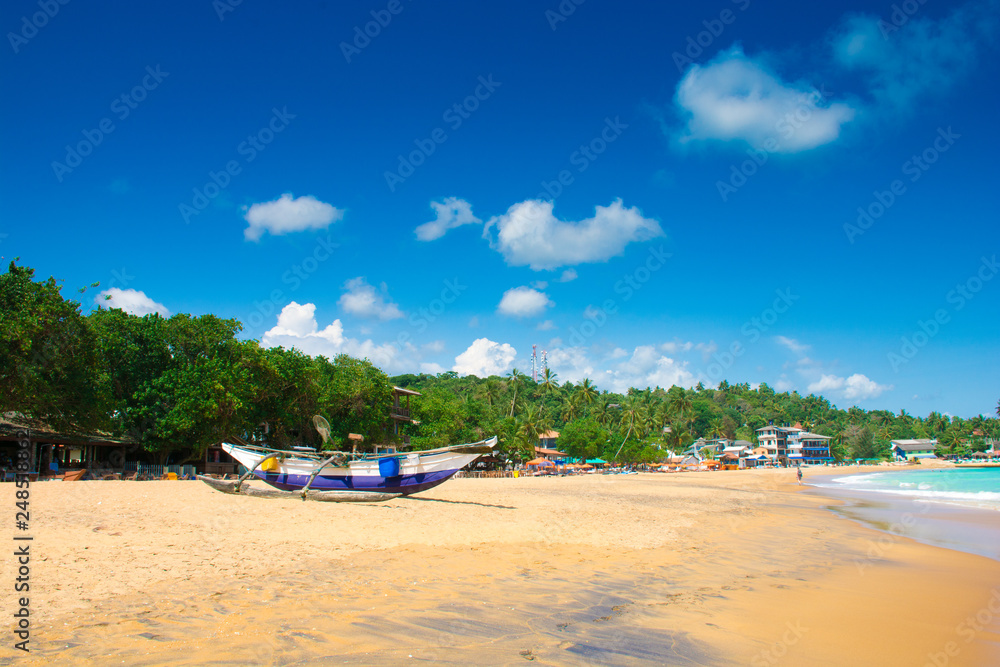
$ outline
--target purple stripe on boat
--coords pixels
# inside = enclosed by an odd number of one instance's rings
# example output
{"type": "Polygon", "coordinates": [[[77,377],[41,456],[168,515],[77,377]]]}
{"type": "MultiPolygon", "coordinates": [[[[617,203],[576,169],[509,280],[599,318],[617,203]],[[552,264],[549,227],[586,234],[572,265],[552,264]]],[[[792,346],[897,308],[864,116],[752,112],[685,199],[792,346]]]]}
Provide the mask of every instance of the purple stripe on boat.
{"type": "MultiPolygon", "coordinates": [[[[437,486],[455,474],[458,469],[385,478],[378,476],[330,476],[318,475],[309,488],[321,491],[334,490],[358,490],[391,493],[411,494],[437,486]]],[[[254,473],[258,478],[279,489],[294,491],[300,490],[310,480],[308,475],[290,474],[282,474],[270,472],[262,472],[258,470],[254,473]]]]}

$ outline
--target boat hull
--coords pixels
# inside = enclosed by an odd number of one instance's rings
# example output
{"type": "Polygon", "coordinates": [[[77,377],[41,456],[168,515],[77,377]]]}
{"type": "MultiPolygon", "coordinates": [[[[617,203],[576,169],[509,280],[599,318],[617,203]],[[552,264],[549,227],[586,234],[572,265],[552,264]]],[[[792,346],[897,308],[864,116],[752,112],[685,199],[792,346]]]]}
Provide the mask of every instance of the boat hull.
{"type": "MultiPolygon", "coordinates": [[[[346,466],[324,468],[308,487],[320,491],[360,491],[407,495],[433,488],[452,477],[462,468],[490,451],[497,441],[493,438],[485,442],[446,448],[428,453],[415,452],[351,461],[346,466]]],[[[275,488],[285,491],[300,490],[307,484],[318,464],[317,460],[290,456],[280,461],[272,461],[274,470],[255,469],[254,476],[275,488]]],[[[243,448],[223,442],[221,447],[247,469],[254,468],[268,454],[243,448]]]]}

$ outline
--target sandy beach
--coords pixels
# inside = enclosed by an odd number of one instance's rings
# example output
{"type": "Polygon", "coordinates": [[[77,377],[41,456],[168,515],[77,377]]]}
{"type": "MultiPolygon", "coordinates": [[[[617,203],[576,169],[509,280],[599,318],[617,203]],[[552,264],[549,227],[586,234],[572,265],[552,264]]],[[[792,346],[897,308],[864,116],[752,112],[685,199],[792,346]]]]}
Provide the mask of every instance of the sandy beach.
{"type": "MultiPolygon", "coordinates": [[[[51,482],[32,485],[31,653],[15,650],[11,632],[0,650],[1,664],[247,665],[396,664],[411,662],[440,664],[963,665],[996,664],[1000,639],[1000,561],[881,534],[827,510],[836,500],[800,490],[791,471],[735,471],[731,472],[504,479],[457,479],[417,496],[376,504],[332,504],[226,496],[196,482],[51,482]]],[[[5,609],[15,609],[16,557],[3,558],[5,609]]]]}

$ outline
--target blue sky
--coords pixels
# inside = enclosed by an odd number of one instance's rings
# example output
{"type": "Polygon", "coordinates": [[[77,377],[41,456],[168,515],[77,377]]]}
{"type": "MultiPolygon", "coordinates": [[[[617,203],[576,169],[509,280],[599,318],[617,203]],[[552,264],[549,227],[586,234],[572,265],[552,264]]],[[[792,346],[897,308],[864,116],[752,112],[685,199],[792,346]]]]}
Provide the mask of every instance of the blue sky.
{"type": "Polygon", "coordinates": [[[602,389],[743,381],[826,396],[837,405],[967,415],[992,412],[1000,393],[997,167],[997,3],[840,2],[802,8],[793,2],[610,3],[599,0],[530,3],[292,2],[278,9],[248,0],[115,5],[6,2],[0,14],[3,104],[0,252],[76,288],[100,280],[82,299],[85,311],[99,302],[138,312],[213,314],[241,319],[247,337],[317,353],[366,355],[388,372],[507,373],[513,366],[529,372],[533,343],[562,380],[590,378],[602,389]]]}

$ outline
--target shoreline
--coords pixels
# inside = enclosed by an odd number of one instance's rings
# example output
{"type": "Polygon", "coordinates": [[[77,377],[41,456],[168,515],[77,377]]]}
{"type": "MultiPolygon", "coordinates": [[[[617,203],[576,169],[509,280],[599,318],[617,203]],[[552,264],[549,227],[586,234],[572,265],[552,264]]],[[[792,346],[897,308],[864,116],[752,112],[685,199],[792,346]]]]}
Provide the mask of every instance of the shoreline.
{"type": "Polygon", "coordinates": [[[839,501],[838,505],[828,507],[835,514],[887,534],[891,538],[906,537],[930,546],[936,546],[978,555],[1000,561],[1000,514],[997,510],[943,501],[931,501],[918,497],[834,486],[835,479],[863,474],[939,472],[943,469],[962,469],[993,466],[964,466],[950,468],[855,470],[844,473],[816,474],[812,482],[805,485],[806,492],[820,495],[839,501]]]}
{"type": "Polygon", "coordinates": [[[999,657],[1000,612],[967,639],[958,629],[967,617],[988,609],[995,590],[1000,611],[1000,562],[899,538],[877,555],[868,552],[882,534],[827,511],[828,499],[800,491],[792,470],[567,478],[459,479],[416,497],[361,507],[225,496],[194,482],[113,482],[49,483],[33,486],[38,524],[32,655],[0,648],[0,661],[17,656],[25,664],[43,664],[57,658],[64,664],[245,664],[300,663],[397,664],[402,661],[491,664],[732,664],[922,664],[955,641],[949,664],[987,664],[999,657]]]}

